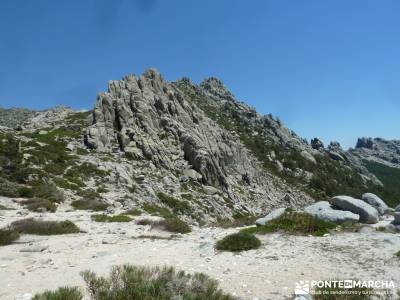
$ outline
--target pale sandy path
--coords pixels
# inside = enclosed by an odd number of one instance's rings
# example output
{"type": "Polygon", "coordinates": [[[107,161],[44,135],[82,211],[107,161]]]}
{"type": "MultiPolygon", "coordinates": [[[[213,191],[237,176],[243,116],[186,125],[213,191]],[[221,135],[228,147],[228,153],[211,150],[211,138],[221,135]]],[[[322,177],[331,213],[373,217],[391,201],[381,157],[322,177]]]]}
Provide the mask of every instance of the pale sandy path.
{"type": "MultiPolygon", "coordinates": [[[[374,232],[337,234],[321,238],[275,234],[260,236],[263,245],[260,249],[236,254],[215,252],[213,246],[216,240],[236,230],[232,229],[210,228],[195,229],[193,233],[171,240],[134,239],[141,234],[161,234],[152,231],[147,227],[139,226],[132,223],[97,223],[90,221],[90,214],[86,212],[66,212],[44,215],[43,219],[70,219],[88,233],[48,237],[24,236],[21,241],[31,241],[31,245],[46,245],[48,249],[39,253],[25,253],[19,251],[30,244],[15,244],[0,248],[0,299],[8,300],[15,299],[25,293],[34,293],[48,289],[55,289],[60,286],[71,285],[84,286],[79,274],[80,270],[91,269],[100,274],[106,274],[112,265],[127,263],[142,265],[171,265],[190,272],[203,272],[219,280],[223,289],[244,299],[287,299],[293,294],[295,282],[301,280],[312,280],[336,278],[356,278],[370,280],[394,280],[397,287],[400,287],[400,260],[394,258],[393,254],[400,249],[400,236],[387,233],[374,232]]],[[[16,215],[16,211],[3,211],[0,217],[0,228],[21,217],[16,215]]],[[[36,217],[40,214],[29,214],[36,217]]]]}

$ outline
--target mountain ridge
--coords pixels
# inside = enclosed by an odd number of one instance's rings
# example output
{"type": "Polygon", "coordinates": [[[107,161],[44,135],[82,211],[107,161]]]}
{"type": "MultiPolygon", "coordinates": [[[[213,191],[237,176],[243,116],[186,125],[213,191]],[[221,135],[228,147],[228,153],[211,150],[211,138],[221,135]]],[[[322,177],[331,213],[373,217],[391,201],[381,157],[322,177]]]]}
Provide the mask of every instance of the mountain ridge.
{"type": "Polygon", "coordinates": [[[110,81],[108,91],[98,95],[95,108],[87,112],[78,112],[62,107],[36,113],[20,124],[16,130],[2,128],[3,141],[10,132],[23,158],[16,158],[16,164],[33,173],[22,176],[10,173],[4,179],[20,188],[26,186],[33,189],[36,184],[51,183],[69,197],[66,207],[84,199],[105,204],[110,208],[121,205],[127,209],[135,208],[168,212],[193,221],[206,223],[264,213],[276,207],[300,207],[317,200],[325,199],[338,194],[347,194],[358,197],[365,192],[374,192],[384,197],[389,204],[398,204],[400,194],[392,178],[381,175],[400,167],[393,159],[398,154],[396,149],[382,139],[372,141],[379,147],[357,147],[345,152],[336,141],[326,147],[316,138],[310,143],[285,126],[280,119],[271,115],[262,115],[242,101],[238,101],[220,79],[211,77],[196,85],[187,77],[172,83],[166,81],[156,69],[150,69],[140,76],[129,75],[120,80],[110,81]],[[371,165],[369,160],[380,165],[371,165]]]}

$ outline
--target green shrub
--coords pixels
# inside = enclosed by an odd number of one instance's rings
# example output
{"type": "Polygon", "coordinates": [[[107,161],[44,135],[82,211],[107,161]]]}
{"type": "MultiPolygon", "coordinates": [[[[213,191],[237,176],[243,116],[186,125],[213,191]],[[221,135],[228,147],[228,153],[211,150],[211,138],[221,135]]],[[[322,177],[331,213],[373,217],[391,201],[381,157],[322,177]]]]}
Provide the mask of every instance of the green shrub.
{"type": "Polygon", "coordinates": [[[218,287],[217,281],[211,279],[206,275],[199,273],[193,275],[187,274],[183,271],[177,272],[171,267],[155,267],[151,268],[147,267],[140,267],[129,265],[113,267],[109,277],[99,277],[94,273],[89,271],[85,271],[81,273],[86,284],[92,300],[108,300],[112,299],[119,300],[127,299],[138,300],[146,299],[151,300],[190,299],[227,300],[234,300],[232,296],[223,293],[218,287]]]}
{"type": "Polygon", "coordinates": [[[170,210],[164,207],[158,205],[145,203],[143,206],[143,210],[152,215],[158,216],[166,218],[170,218],[174,217],[170,210]]]}
{"type": "Polygon", "coordinates": [[[101,201],[97,200],[86,200],[80,199],[82,200],[76,200],[71,203],[71,204],[75,209],[82,210],[102,211],[106,210],[108,206],[107,204],[101,201]]]}
{"type": "Polygon", "coordinates": [[[237,233],[231,234],[218,241],[216,244],[216,248],[219,250],[226,251],[231,251],[233,252],[250,250],[259,248],[261,246],[261,242],[258,238],[253,235],[249,233],[244,232],[241,232],[237,233]]]}
{"type": "Polygon", "coordinates": [[[177,218],[173,217],[174,218],[170,218],[161,220],[154,220],[146,218],[145,219],[141,219],[136,222],[139,225],[150,225],[152,229],[153,228],[159,228],[159,229],[175,233],[181,233],[183,234],[191,232],[191,229],[189,225],[183,221],[177,218]]]}
{"type": "Polygon", "coordinates": [[[184,234],[191,232],[191,229],[189,225],[185,222],[177,218],[169,218],[171,219],[166,219],[164,226],[164,230],[175,233],[179,233],[184,234]]]}
{"type": "Polygon", "coordinates": [[[14,182],[8,181],[7,179],[3,178],[0,177],[0,195],[7,197],[12,197],[10,198],[16,197],[20,197],[20,185],[14,182]]]}
{"type": "Polygon", "coordinates": [[[32,184],[32,192],[35,197],[49,200],[51,202],[56,203],[60,203],[64,201],[64,193],[57,188],[53,183],[40,182],[36,182],[32,184]]]}
{"type": "Polygon", "coordinates": [[[399,258],[400,258],[400,251],[399,251],[395,253],[395,256],[399,258]]]}
{"type": "Polygon", "coordinates": [[[134,208],[132,209],[130,209],[126,211],[123,213],[124,215],[139,216],[142,214],[142,211],[138,209],[134,208]]]}
{"type": "Polygon", "coordinates": [[[100,222],[129,222],[133,220],[129,217],[130,216],[125,215],[107,216],[109,215],[102,214],[98,214],[96,215],[92,215],[91,218],[93,221],[100,222]]]}
{"type": "Polygon", "coordinates": [[[80,229],[72,222],[67,220],[59,222],[55,221],[46,221],[36,220],[32,218],[28,218],[30,219],[25,219],[16,221],[11,224],[11,228],[16,231],[23,234],[46,235],[57,235],[66,234],[79,233],[80,229]]]}
{"type": "Polygon", "coordinates": [[[20,202],[29,210],[35,212],[41,212],[45,210],[46,211],[51,212],[55,212],[57,208],[57,206],[53,203],[46,199],[33,198],[20,202]]]}
{"type": "Polygon", "coordinates": [[[382,187],[376,187],[376,189],[372,191],[382,198],[390,206],[394,207],[398,205],[400,200],[400,169],[387,166],[376,162],[368,161],[363,161],[364,164],[370,172],[377,176],[377,178],[385,185],[382,187]]]}
{"type": "Polygon", "coordinates": [[[19,236],[20,236],[18,232],[12,229],[7,228],[5,229],[0,229],[0,246],[8,245],[19,238],[19,236]]]}
{"type": "Polygon", "coordinates": [[[157,195],[161,202],[171,208],[174,212],[175,213],[188,214],[191,212],[191,208],[188,202],[186,201],[181,201],[177,199],[162,192],[158,192],[157,195]]]}
{"type": "Polygon", "coordinates": [[[291,234],[299,234],[308,235],[321,236],[327,233],[336,227],[336,224],[318,219],[306,213],[294,212],[289,211],[284,214],[280,217],[269,222],[265,226],[253,227],[241,231],[256,234],[262,234],[274,232],[283,230],[284,231],[291,234]]]}
{"type": "Polygon", "coordinates": [[[83,299],[83,295],[81,291],[80,291],[78,287],[62,287],[55,291],[47,291],[35,295],[32,300],[79,300],[83,299]]]}

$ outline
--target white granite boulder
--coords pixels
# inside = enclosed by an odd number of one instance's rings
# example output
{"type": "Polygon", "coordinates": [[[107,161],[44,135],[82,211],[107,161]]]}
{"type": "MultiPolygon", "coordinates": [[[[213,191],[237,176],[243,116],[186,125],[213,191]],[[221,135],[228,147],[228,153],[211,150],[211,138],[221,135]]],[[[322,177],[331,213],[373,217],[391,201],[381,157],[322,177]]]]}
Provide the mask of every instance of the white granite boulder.
{"type": "Polygon", "coordinates": [[[350,222],[355,223],[359,221],[360,217],[358,214],[353,213],[349,211],[337,210],[332,208],[331,204],[327,201],[321,201],[313,204],[305,208],[304,211],[309,214],[321,220],[332,222],[337,224],[341,224],[345,222],[350,222]]]}
{"type": "Polygon", "coordinates": [[[278,218],[284,214],[286,210],[286,208],[279,208],[272,211],[264,217],[256,220],[256,225],[259,226],[263,226],[267,224],[269,222],[273,220],[278,218]]]}
{"type": "Polygon", "coordinates": [[[374,207],[367,203],[359,199],[354,198],[349,196],[337,196],[332,198],[330,202],[334,207],[345,211],[349,211],[360,216],[360,222],[364,223],[373,224],[377,223],[379,220],[379,213],[374,207]]]}
{"type": "Polygon", "coordinates": [[[362,195],[362,200],[367,203],[376,208],[380,215],[384,215],[385,213],[388,209],[389,208],[383,200],[376,195],[371,193],[366,193],[362,195]]]}

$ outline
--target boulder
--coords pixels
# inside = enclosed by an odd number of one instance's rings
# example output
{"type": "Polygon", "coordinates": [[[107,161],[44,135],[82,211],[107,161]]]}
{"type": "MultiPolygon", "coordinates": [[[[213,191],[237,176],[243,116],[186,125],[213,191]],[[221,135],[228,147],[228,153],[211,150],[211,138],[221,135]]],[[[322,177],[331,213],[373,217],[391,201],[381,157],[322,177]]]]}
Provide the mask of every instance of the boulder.
{"type": "Polygon", "coordinates": [[[400,212],[400,205],[396,206],[395,210],[396,212],[400,212]]]}
{"type": "Polygon", "coordinates": [[[322,141],[320,139],[316,138],[315,138],[311,140],[311,146],[312,148],[317,150],[324,149],[324,145],[322,141]]]}
{"type": "Polygon", "coordinates": [[[341,224],[345,222],[350,222],[354,223],[359,221],[360,216],[349,211],[337,210],[333,209],[331,205],[328,201],[321,201],[316,203],[305,208],[304,211],[309,214],[321,220],[332,222],[337,224],[341,224]]]}
{"type": "Polygon", "coordinates": [[[198,180],[202,179],[202,175],[194,170],[192,169],[185,169],[183,172],[183,176],[185,176],[189,178],[189,179],[198,180]]]}
{"type": "Polygon", "coordinates": [[[210,186],[203,186],[203,190],[205,194],[209,195],[213,195],[218,193],[220,192],[217,188],[210,186]]]}
{"type": "Polygon", "coordinates": [[[380,215],[383,215],[388,209],[389,208],[383,200],[376,195],[371,193],[366,193],[362,195],[362,200],[375,208],[376,208],[380,215]]]}
{"type": "Polygon", "coordinates": [[[278,218],[284,214],[286,210],[286,208],[279,208],[272,211],[264,217],[256,220],[256,225],[259,226],[263,226],[267,224],[269,222],[273,220],[278,218]]]}
{"type": "Polygon", "coordinates": [[[396,212],[394,215],[394,221],[391,223],[396,226],[400,225],[400,212],[396,212]]]}
{"type": "Polygon", "coordinates": [[[354,198],[349,196],[336,196],[331,199],[331,203],[334,207],[360,215],[360,222],[364,223],[373,224],[377,223],[379,220],[379,213],[374,207],[367,203],[359,199],[354,198]]]}

